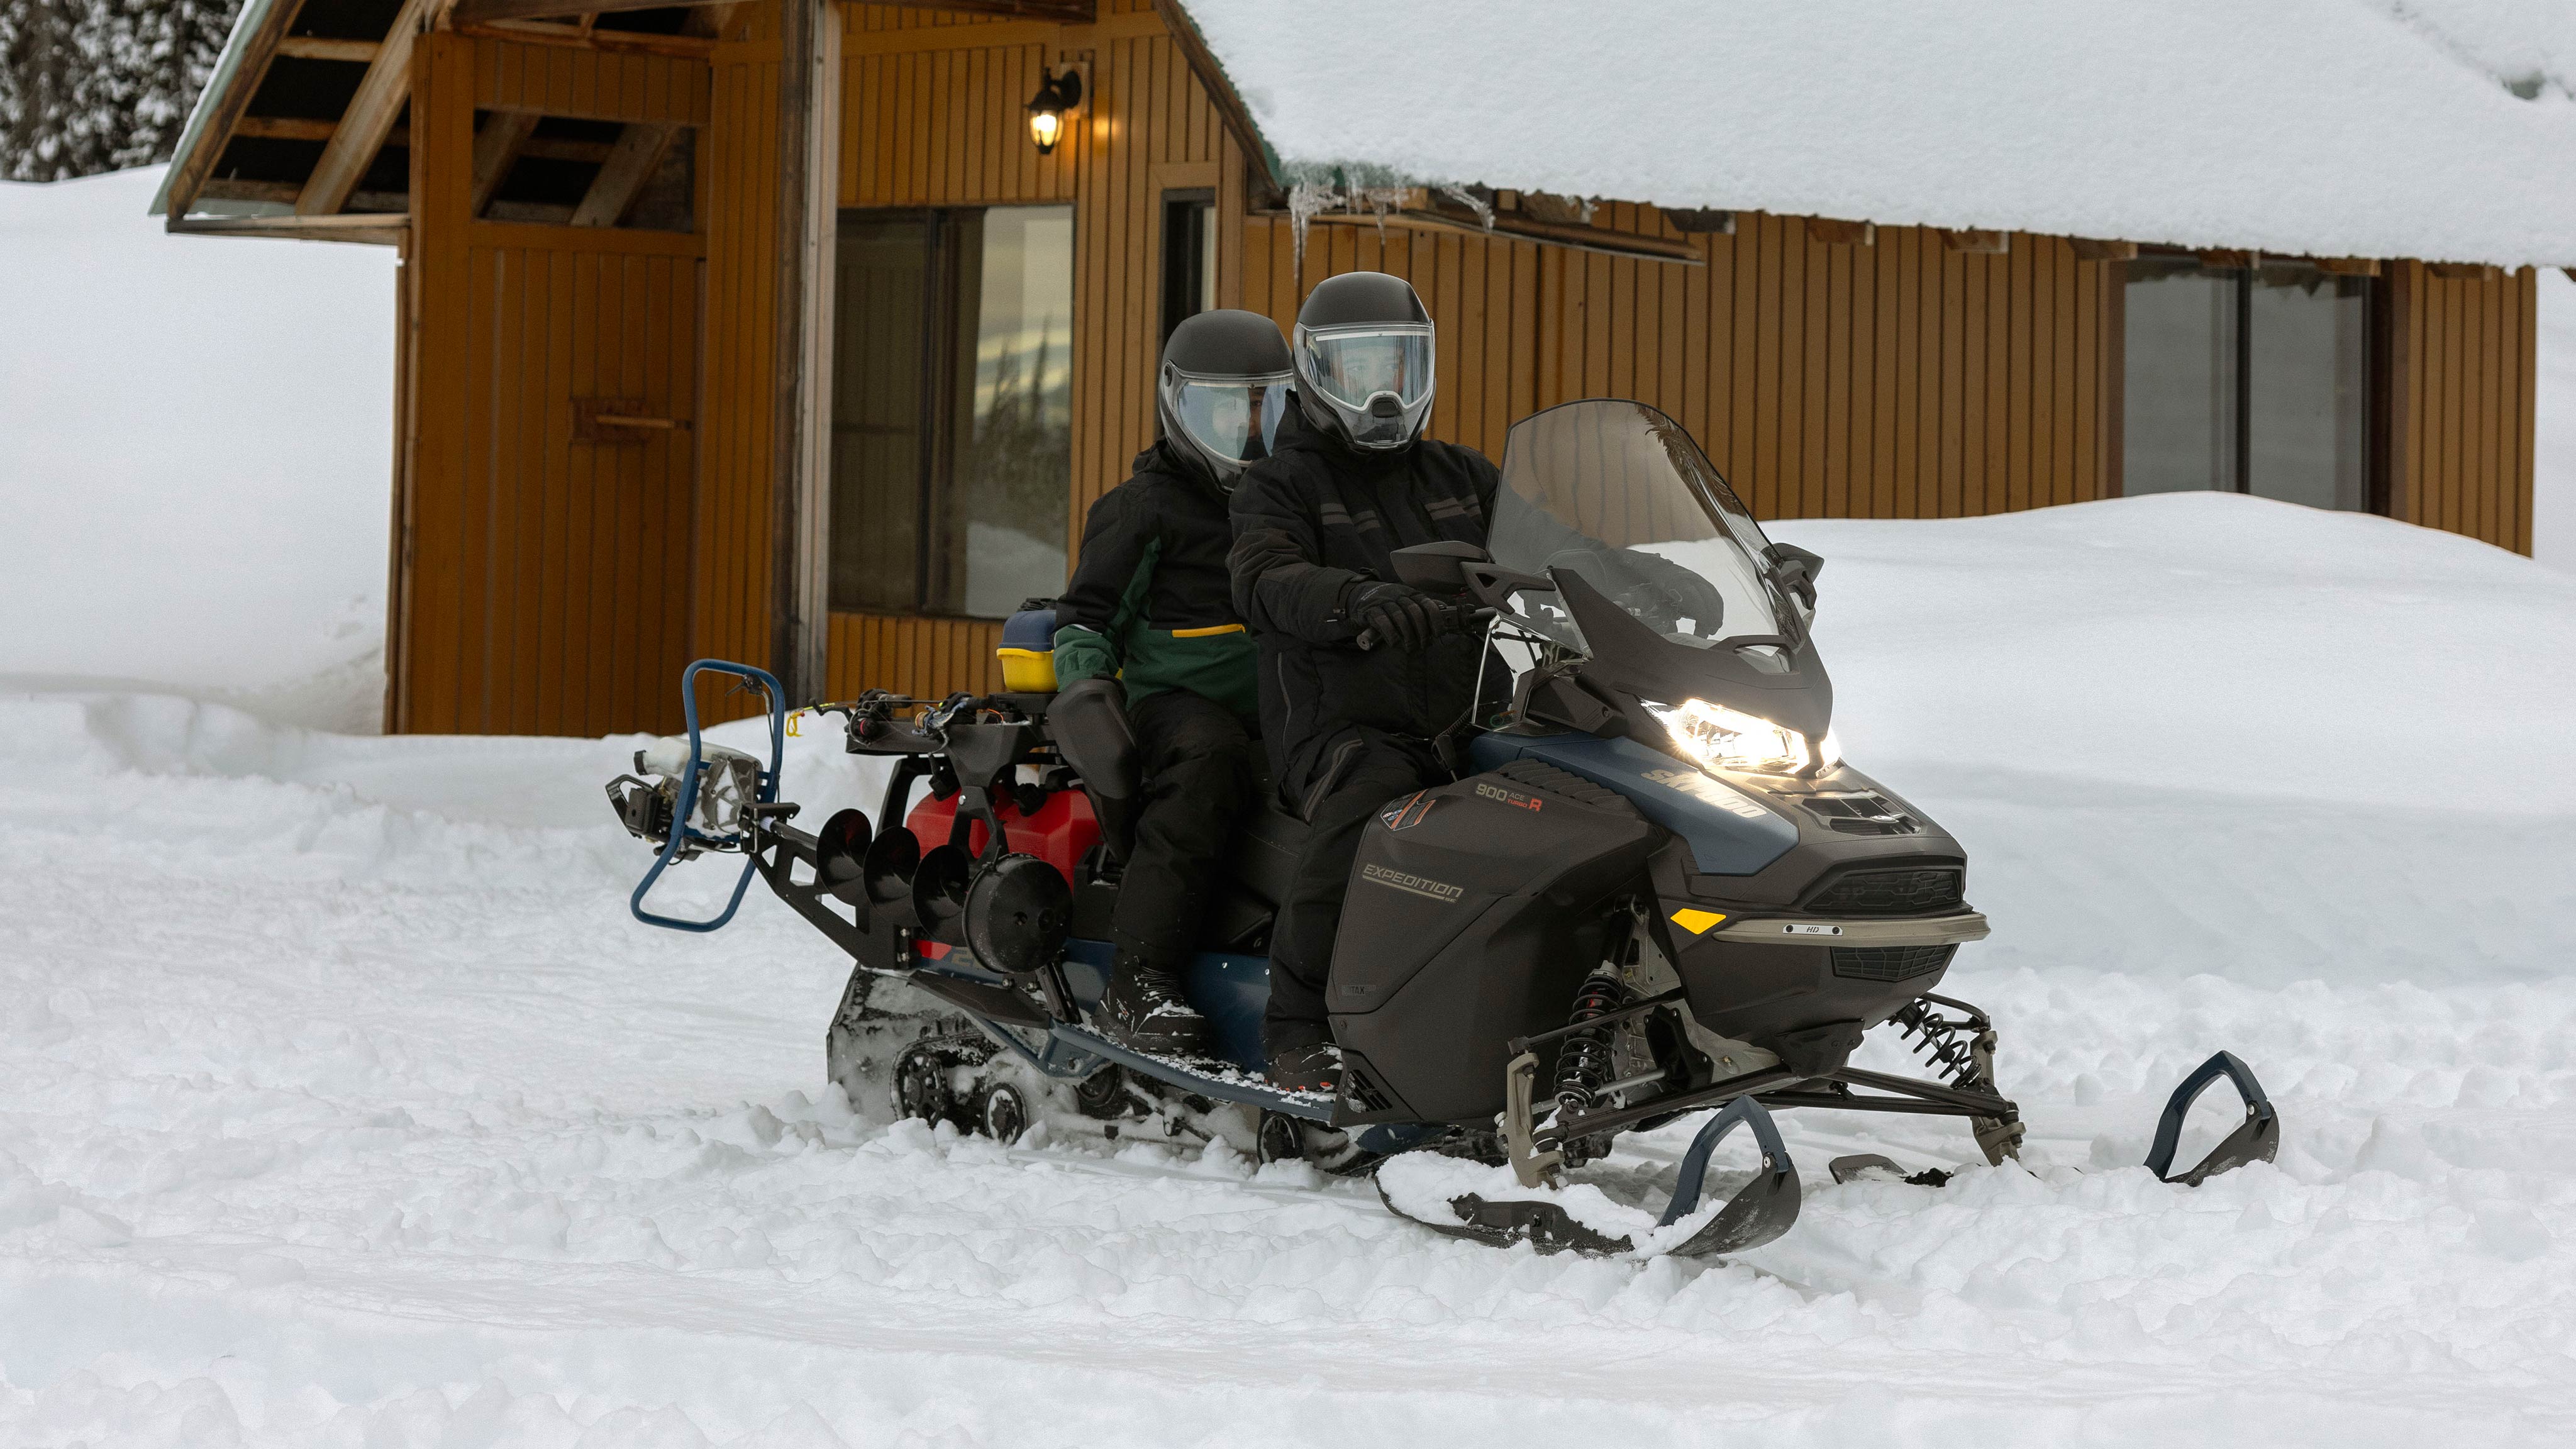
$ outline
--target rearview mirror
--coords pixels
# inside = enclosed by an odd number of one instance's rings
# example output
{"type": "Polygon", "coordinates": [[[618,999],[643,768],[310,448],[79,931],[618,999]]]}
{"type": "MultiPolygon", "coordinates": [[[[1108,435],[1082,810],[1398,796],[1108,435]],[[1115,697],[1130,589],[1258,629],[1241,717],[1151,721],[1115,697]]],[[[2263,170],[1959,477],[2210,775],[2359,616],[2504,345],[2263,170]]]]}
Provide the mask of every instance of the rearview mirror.
{"type": "Polygon", "coordinates": [[[1393,550],[1391,557],[1398,581],[1408,586],[1430,592],[1452,593],[1463,591],[1467,586],[1466,567],[1490,562],[1489,554],[1478,546],[1460,541],[1444,540],[1393,550]]]}
{"type": "Polygon", "coordinates": [[[1816,606],[1816,579],[1825,563],[1821,556],[1793,545],[1775,542],[1768,547],[1775,576],[1785,590],[1796,595],[1811,612],[1816,606]]]}

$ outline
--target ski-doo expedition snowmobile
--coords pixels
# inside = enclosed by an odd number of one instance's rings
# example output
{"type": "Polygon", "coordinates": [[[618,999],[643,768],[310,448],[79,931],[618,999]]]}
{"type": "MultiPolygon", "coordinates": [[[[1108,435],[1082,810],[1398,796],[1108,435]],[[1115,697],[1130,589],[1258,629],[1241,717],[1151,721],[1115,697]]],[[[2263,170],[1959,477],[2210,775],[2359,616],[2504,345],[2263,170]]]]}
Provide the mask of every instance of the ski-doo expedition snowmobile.
{"type": "MultiPolygon", "coordinates": [[[[1490,641],[1475,708],[1444,746],[1459,778],[1389,802],[1369,826],[1351,878],[1327,991],[1345,1069],[1334,1092],[1281,1092],[1261,1076],[1266,937],[1305,826],[1280,802],[1247,821],[1185,984],[1212,1027],[1216,1059],[1165,1059],[1126,1049],[1089,1024],[1105,983],[1118,862],[1101,837],[1137,791],[1131,744],[1114,701],[1080,686],[1054,693],[1042,605],[1005,626],[1005,691],[927,701],[876,693],[817,707],[844,719],[848,751],[893,760],[876,815],[845,807],[808,834],[776,797],[786,714],[775,680],[750,666],[702,660],[683,679],[690,734],[647,751],[608,791],[621,821],[661,850],[633,897],[640,919],[695,930],[723,925],[755,873],[856,963],[826,1046],[833,1079],[909,1115],[1014,1139],[1044,1098],[1095,1119],[1204,1120],[1230,1103],[1257,1110],[1260,1155],[1376,1175],[1388,1206],[1446,1234],[1591,1251],[1736,1252],[1779,1236],[1798,1213],[1800,1182],[1770,1115],[1784,1108],[1959,1116],[1991,1164],[2015,1156],[2023,1125],[1996,1078],[1993,1026],[1976,1008],[1935,992],[1958,949],[1989,934],[1965,896],[1965,850],[1922,810],[1839,758],[1827,678],[1810,632],[1821,558],[1770,540],[1682,427],[1639,402],[1562,404],[1511,429],[1486,549],[1440,542],[1398,552],[1401,580],[1474,609],[1490,641]],[[1574,1210],[1569,1175],[1605,1159],[1614,1137],[1709,1111],[1652,1226],[1620,1233],[1574,1210]],[[669,864],[708,851],[748,857],[721,916],[689,922],[652,913],[644,897],[669,864]],[[700,739],[696,681],[729,673],[765,695],[771,749],[766,761],[700,739]],[[1723,1203],[1702,1204],[1711,1150],[1740,1124],[1760,1147],[1760,1168],[1723,1203]],[[1921,1058],[1921,1077],[1852,1066],[1865,1032],[1885,1027],[1921,1058]]],[[[2275,1154],[2279,1121],[2251,1072],[2221,1051],[2168,1104],[2147,1166],[2186,1183],[2275,1154]],[[2244,1119],[2196,1168],[2171,1173],[2185,1112],[2222,1076],[2244,1097],[2244,1119]]],[[[1836,1177],[1888,1162],[1847,1157],[1836,1177]]]]}

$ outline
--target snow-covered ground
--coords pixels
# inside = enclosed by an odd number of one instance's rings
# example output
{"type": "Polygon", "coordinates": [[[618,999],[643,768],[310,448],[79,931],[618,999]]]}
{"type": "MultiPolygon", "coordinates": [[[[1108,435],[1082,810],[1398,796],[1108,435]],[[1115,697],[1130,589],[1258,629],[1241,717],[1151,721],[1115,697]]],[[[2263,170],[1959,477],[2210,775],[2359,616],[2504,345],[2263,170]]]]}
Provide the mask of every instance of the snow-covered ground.
{"type": "MultiPolygon", "coordinates": [[[[829,947],[760,892],[726,933],[690,938],[633,925],[624,898],[645,860],[598,795],[636,742],[358,737],[299,728],[294,679],[349,662],[327,633],[349,596],[381,597],[381,415],[265,492],[229,431],[233,386],[198,369],[159,419],[112,369],[91,372],[104,432],[1,397],[0,494],[37,525],[1,534],[0,606],[0,671],[170,680],[170,686],[0,682],[0,1440],[7,1445],[1646,1445],[2549,1444],[2576,1434],[2576,588],[2573,575],[2440,534],[2236,497],[2175,495],[1952,523],[1799,522],[1777,531],[1827,556],[1821,629],[1850,756],[1960,834],[1995,938],[1965,951],[1945,988],[1995,1011],[2038,1174],[1971,1168],[1944,1190],[1828,1181],[1827,1157],[1876,1149],[1918,1166],[1974,1157],[1956,1128],[1784,1116],[1807,1207],[1789,1236],[1730,1264],[1552,1259],[1443,1240],[1389,1217],[1365,1186],[1150,1144],[1015,1146],[872,1123],[823,1084],[820,1037],[843,980],[829,947]],[[2288,1123],[2281,1160],[2186,1191],[2132,1170],[2171,1081],[2221,1045],[2258,1068],[2288,1123]],[[46,534],[56,474],[165,530],[130,550],[46,534]],[[172,542],[187,519],[274,550],[264,583],[172,542]],[[168,457],[198,470],[118,472],[119,459],[168,457]],[[280,622],[266,634],[220,622],[237,607],[280,622]]],[[[814,806],[866,800],[869,776],[814,735],[796,742],[788,793],[814,806]]],[[[382,274],[345,283],[322,338],[376,325],[382,274]]],[[[71,299],[0,266],[7,298],[78,330],[71,299]]],[[[0,248],[26,248],[24,192],[0,188],[0,248]]],[[[0,329],[0,375],[24,380],[34,351],[0,329]]],[[[678,892],[713,899],[721,863],[682,869],[678,892]]]]}

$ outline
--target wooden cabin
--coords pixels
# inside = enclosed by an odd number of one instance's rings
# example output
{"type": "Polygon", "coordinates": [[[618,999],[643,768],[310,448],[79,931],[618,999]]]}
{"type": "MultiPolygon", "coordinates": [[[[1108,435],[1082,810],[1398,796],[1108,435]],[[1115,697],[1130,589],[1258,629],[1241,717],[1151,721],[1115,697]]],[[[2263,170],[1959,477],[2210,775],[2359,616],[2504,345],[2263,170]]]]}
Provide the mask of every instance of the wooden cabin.
{"type": "Polygon", "coordinates": [[[2175,488],[2224,487],[2381,514],[2530,550],[2536,293],[2532,267],[2060,235],[1992,215],[1945,226],[1767,210],[1511,190],[1505,173],[1465,186],[1362,184],[1285,162],[1188,8],[1166,0],[960,0],[902,5],[739,3],[623,9],[597,0],[250,0],[172,166],[162,204],[172,231],[322,238],[401,249],[387,728],[399,731],[594,734],[676,728],[678,671],[700,655],[767,663],[799,698],[996,688],[997,621],[1022,598],[1056,592],[1086,508],[1154,437],[1151,371],[1167,329],[1199,307],[1245,306],[1290,323],[1304,290],[1331,273],[1374,268],[1411,278],[1440,325],[1435,434],[1498,454],[1512,421],[1568,398],[1635,396],[1682,419],[1762,516],[1966,516],[2175,488]],[[1033,100],[1054,103],[1061,132],[1050,150],[1033,140],[1033,100]]]}

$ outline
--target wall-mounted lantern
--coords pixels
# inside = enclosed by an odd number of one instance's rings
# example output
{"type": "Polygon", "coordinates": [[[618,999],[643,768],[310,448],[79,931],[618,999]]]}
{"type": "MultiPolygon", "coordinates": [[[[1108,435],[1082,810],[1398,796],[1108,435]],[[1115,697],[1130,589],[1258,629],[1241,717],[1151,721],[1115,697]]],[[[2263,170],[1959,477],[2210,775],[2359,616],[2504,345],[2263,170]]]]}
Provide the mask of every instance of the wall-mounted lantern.
{"type": "Polygon", "coordinates": [[[1083,97],[1082,76],[1070,67],[1060,75],[1048,68],[1036,93],[1027,104],[1031,137],[1041,155],[1050,154],[1061,139],[1071,115],[1078,107],[1083,97]]]}

